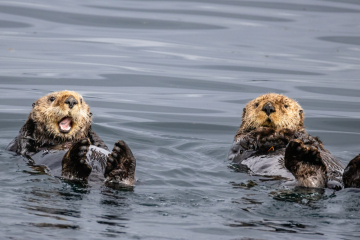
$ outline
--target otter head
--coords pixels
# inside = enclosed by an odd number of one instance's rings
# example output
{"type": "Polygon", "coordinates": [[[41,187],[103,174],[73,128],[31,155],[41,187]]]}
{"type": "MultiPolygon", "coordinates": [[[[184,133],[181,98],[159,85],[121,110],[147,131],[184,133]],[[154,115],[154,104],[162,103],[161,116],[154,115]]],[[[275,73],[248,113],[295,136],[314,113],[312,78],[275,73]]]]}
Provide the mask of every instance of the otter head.
{"type": "Polygon", "coordinates": [[[303,123],[304,115],[303,110],[299,104],[295,101],[283,95],[271,93],[269,94],[263,95],[249,102],[243,110],[242,123],[239,130],[245,131],[249,131],[261,127],[269,127],[274,129],[285,128],[297,131],[304,128],[303,123]]]}
{"type": "Polygon", "coordinates": [[[79,139],[86,136],[91,123],[91,115],[89,106],[86,104],[81,95],[75,92],[64,90],[66,91],[53,92],[39,99],[33,104],[33,108],[28,118],[31,119],[36,123],[36,132],[38,137],[46,141],[56,140],[59,142],[79,139]]]}

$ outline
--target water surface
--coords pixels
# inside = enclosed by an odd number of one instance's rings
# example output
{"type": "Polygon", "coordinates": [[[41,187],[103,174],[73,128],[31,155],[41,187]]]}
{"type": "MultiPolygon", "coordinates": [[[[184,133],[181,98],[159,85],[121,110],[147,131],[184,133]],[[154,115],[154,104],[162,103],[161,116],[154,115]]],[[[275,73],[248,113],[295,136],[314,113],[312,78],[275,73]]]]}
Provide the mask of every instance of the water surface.
{"type": "Polygon", "coordinates": [[[360,190],[348,189],[337,192],[317,190],[285,189],[280,181],[248,175],[233,168],[226,160],[235,132],[240,124],[242,109],[248,101],[262,94],[271,92],[282,93],[297,100],[305,110],[305,124],[309,133],[320,137],[326,147],[345,165],[360,152],[359,102],[360,50],[360,3],[350,0],[284,1],[186,0],[118,1],[112,0],[96,1],[92,0],[64,1],[53,3],[44,0],[20,1],[0,1],[0,123],[0,187],[1,239],[104,239],[108,238],[147,239],[355,239],[360,236],[360,190]],[[80,92],[91,107],[94,117],[93,127],[110,148],[119,139],[124,139],[132,149],[137,160],[136,177],[139,181],[133,190],[112,190],[98,185],[82,188],[66,183],[28,167],[25,162],[4,149],[24,123],[34,101],[47,93],[66,89],[80,92]]]}

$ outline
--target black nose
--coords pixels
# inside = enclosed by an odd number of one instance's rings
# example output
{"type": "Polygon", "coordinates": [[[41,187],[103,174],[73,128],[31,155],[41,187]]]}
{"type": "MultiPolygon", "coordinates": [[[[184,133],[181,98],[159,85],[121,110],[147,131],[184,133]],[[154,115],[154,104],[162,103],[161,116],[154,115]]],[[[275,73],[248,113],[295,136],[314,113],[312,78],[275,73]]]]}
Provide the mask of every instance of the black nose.
{"type": "Polygon", "coordinates": [[[65,100],[65,104],[68,104],[70,109],[72,109],[74,105],[78,104],[77,100],[73,97],[75,96],[70,95],[72,96],[70,96],[65,100]]]}
{"type": "Polygon", "coordinates": [[[276,111],[275,110],[271,103],[269,102],[267,103],[263,106],[262,111],[264,111],[268,116],[272,113],[276,111]]]}

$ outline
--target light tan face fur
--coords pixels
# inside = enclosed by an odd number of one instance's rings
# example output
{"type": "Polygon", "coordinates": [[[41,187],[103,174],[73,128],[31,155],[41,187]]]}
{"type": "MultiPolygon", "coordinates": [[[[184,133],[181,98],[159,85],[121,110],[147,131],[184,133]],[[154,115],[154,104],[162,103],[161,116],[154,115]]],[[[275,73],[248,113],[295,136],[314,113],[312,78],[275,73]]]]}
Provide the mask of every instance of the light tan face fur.
{"type": "Polygon", "coordinates": [[[81,95],[76,92],[69,91],[65,91],[53,92],[39,99],[33,104],[33,108],[29,116],[33,120],[36,122],[36,131],[38,135],[47,135],[42,138],[52,138],[64,141],[77,139],[86,136],[88,128],[90,127],[91,121],[91,115],[89,106],[86,103],[81,95]],[[68,133],[60,132],[59,125],[60,121],[67,117],[71,120],[71,128],[68,133]],[[70,96],[72,96],[76,99],[77,103],[70,108],[69,104],[65,103],[70,96]]]}
{"type": "Polygon", "coordinates": [[[261,127],[270,127],[275,129],[282,128],[288,128],[294,130],[299,130],[303,128],[303,124],[304,114],[302,109],[300,105],[295,101],[285,96],[278,94],[271,93],[269,94],[263,95],[249,102],[244,109],[242,120],[242,124],[239,129],[247,131],[261,127]],[[268,115],[263,109],[266,104],[273,107],[273,111],[268,115]]]}

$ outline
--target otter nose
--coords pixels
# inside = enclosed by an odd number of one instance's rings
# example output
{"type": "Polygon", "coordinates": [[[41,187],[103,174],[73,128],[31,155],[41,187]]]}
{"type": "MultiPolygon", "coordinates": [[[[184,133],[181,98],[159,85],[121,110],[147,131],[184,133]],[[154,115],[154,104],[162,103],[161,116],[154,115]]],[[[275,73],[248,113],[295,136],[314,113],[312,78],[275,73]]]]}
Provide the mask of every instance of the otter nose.
{"type": "Polygon", "coordinates": [[[68,104],[70,109],[72,109],[74,105],[78,104],[77,100],[73,97],[75,96],[70,95],[72,96],[70,96],[65,100],[65,104],[68,104]]]}
{"type": "Polygon", "coordinates": [[[262,111],[264,111],[268,116],[272,113],[276,111],[275,110],[271,103],[269,102],[267,103],[263,106],[262,111]]]}

